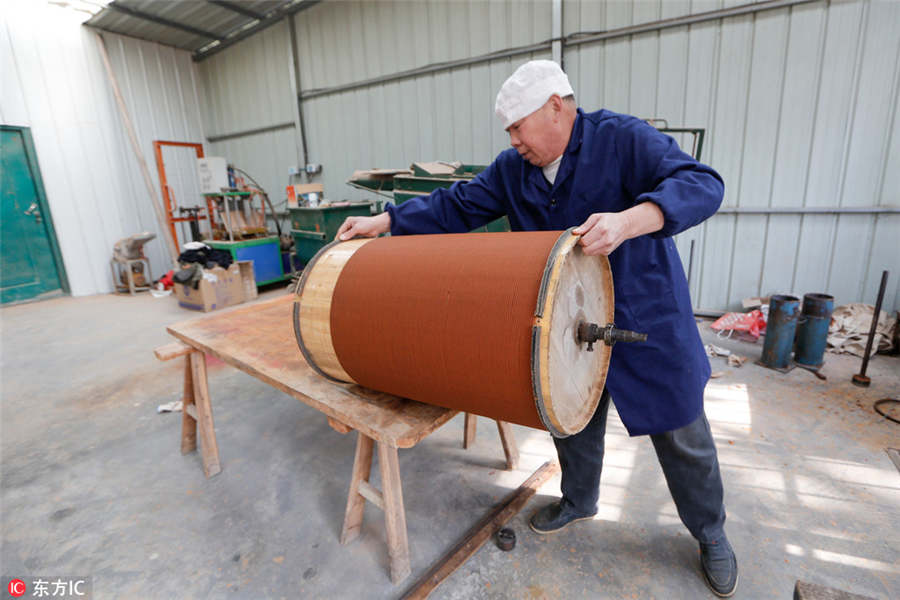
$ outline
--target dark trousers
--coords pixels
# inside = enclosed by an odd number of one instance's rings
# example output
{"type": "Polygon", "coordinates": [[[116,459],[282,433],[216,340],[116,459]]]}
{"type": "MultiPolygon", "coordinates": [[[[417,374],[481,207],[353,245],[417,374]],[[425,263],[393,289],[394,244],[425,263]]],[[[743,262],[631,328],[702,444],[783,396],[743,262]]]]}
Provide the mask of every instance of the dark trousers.
{"type": "MultiPolygon", "coordinates": [[[[700,542],[714,542],[724,534],[723,526],[726,517],[723,501],[723,488],[715,444],[704,412],[694,422],[678,429],[650,436],[680,518],[692,535],[700,542]]],[[[561,466],[563,502],[568,504],[581,514],[592,514],[596,511],[604,450],[604,442],[610,395],[604,390],[596,413],[585,429],[575,435],[560,439],[554,438],[561,466]]]]}

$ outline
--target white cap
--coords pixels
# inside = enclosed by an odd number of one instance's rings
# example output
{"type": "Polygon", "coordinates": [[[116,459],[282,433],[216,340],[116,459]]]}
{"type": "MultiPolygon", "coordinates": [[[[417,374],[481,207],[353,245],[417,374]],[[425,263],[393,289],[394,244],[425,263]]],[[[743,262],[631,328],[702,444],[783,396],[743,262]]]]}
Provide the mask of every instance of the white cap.
{"type": "Polygon", "coordinates": [[[534,60],[521,65],[503,84],[496,98],[495,112],[502,122],[505,129],[521,119],[531,114],[543,106],[551,96],[555,94],[563,98],[574,93],[567,76],[556,62],[548,60],[534,60]]]}

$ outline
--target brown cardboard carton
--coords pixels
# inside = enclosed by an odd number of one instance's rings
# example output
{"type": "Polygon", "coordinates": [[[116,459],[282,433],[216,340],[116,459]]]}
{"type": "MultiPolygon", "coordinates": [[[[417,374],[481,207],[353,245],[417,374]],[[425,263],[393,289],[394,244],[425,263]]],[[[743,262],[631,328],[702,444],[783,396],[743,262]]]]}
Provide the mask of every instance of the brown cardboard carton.
{"type": "Polygon", "coordinates": [[[237,261],[244,289],[244,302],[258,298],[258,290],[255,282],[255,278],[253,270],[253,262],[248,260],[243,261],[237,261]]]}
{"type": "Polygon", "coordinates": [[[174,295],[178,299],[179,305],[185,308],[207,312],[228,306],[239,304],[245,301],[244,283],[241,274],[241,270],[238,264],[233,263],[227,270],[217,266],[211,269],[204,269],[204,274],[213,276],[214,280],[209,277],[205,277],[199,281],[197,290],[190,286],[176,283],[174,287],[174,295]]]}
{"type": "Polygon", "coordinates": [[[322,202],[324,193],[324,186],[320,183],[312,183],[310,184],[296,184],[287,186],[286,190],[287,194],[288,206],[296,208],[301,205],[307,205],[309,192],[317,193],[318,202],[322,202]]]}

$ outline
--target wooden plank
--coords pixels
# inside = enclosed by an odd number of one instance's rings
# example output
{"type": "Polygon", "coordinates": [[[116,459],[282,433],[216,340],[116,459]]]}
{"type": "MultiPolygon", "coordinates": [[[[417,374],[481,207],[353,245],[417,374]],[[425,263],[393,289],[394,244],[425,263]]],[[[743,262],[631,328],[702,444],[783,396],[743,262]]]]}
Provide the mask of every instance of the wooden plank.
{"type": "Polygon", "coordinates": [[[794,600],[874,600],[874,598],[856,594],[837,589],[798,580],[795,585],[794,594],[793,596],[794,600]]]}
{"type": "Polygon", "coordinates": [[[411,447],[456,415],[457,411],[429,405],[377,392],[351,384],[337,384],[324,379],[309,367],[300,353],[292,328],[293,295],[286,295],[272,300],[175,324],[167,328],[168,332],[180,340],[205,353],[214,356],[276,388],[346,425],[363,433],[376,440],[400,448],[411,447]]]}
{"type": "Polygon", "coordinates": [[[154,350],[154,354],[159,361],[167,361],[187,354],[191,351],[191,347],[179,341],[175,341],[168,344],[158,347],[154,350]]]}
{"type": "Polygon", "coordinates": [[[358,536],[362,523],[365,504],[364,497],[359,494],[359,483],[368,481],[370,474],[375,440],[359,432],[358,436],[353,469],[345,514],[345,518],[340,539],[340,544],[347,544],[358,536]]]}
{"type": "Polygon", "coordinates": [[[463,447],[464,449],[468,449],[474,442],[476,434],[477,420],[477,416],[470,413],[465,413],[463,447]]]}
{"type": "Polygon", "coordinates": [[[449,551],[419,580],[402,596],[403,600],[415,600],[427,598],[441,583],[463,564],[498,530],[523,508],[527,502],[546,481],[560,470],[558,463],[549,460],[536,470],[521,486],[506,497],[503,502],[496,507],[471,528],[455,546],[449,551]]]}
{"type": "Polygon", "coordinates": [[[519,455],[516,442],[510,424],[500,420],[496,421],[501,441],[506,459],[507,470],[515,470],[518,465],[519,455]]]}
{"type": "Polygon", "coordinates": [[[193,379],[190,356],[186,356],[184,362],[183,391],[182,406],[183,404],[182,416],[181,453],[186,454],[196,450],[197,440],[197,417],[195,412],[193,379]]]}
{"type": "Polygon", "coordinates": [[[215,434],[211,405],[208,389],[206,366],[204,353],[198,352],[191,352],[190,357],[193,381],[194,399],[197,409],[199,432],[201,443],[201,453],[205,474],[208,479],[221,471],[215,434]]]}
{"type": "Polygon", "coordinates": [[[378,447],[379,464],[381,475],[388,546],[390,561],[391,579],[394,585],[405,579],[411,573],[409,550],[400,476],[399,472],[398,449],[379,442],[378,447]]]}

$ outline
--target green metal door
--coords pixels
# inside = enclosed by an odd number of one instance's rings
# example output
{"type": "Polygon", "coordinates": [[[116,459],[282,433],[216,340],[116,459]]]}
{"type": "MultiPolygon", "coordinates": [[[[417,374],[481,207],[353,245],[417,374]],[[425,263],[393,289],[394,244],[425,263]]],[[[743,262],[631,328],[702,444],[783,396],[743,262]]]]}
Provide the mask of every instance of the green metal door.
{"type": "Polygon", "coordinates": [[[0,125],[0,304],[34,298],[42,295],[51,296],[65,291],[65,277],[45,196],[29,128],[0,125]]]}

